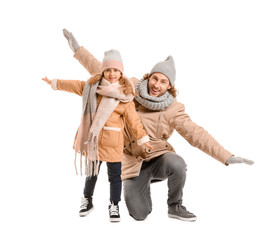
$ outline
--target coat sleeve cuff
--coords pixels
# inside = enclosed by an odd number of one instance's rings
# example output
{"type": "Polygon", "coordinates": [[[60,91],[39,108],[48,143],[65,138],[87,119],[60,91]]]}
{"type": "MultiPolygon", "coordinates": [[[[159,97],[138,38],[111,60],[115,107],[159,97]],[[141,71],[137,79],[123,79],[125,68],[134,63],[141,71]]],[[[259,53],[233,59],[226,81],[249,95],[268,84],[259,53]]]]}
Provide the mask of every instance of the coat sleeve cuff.
{"type": "Polygon", "coordinates": [[[232,156],[228,157],[224,164],[227,166],[229,166],[228,159],[233,156],[235,155],[230,155],[232,156]]]}
{"type": "Polygon", "coordinates": [[[147,135],[143,137],[142,138],[137,140],[137,144],[140,145],[141,145],[149,141],[150,141],[149,136],[147,135]]]}
{"type": "Polygon", "coordinates": [[[56,78],[52,80],[51,83],[51,87],[53,90],[57,90],[57,82],[58,78],[57,80],[56,78]]]}

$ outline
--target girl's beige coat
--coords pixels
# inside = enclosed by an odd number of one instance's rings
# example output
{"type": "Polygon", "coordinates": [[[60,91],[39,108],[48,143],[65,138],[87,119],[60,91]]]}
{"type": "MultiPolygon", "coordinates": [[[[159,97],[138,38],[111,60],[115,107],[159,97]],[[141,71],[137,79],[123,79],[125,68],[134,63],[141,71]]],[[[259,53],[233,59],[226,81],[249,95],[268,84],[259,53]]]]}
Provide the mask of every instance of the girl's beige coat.
{"type": "MultiPolygon", "coordinates": [[[[126,103],[120,102],[105,124],[99,135],[98,143],[99,147],[98,149],[99,153],[99,157],[101,161],[114,162],[121,162],[123,157],[123,148],[124,142],[123,137],[124,123],[124,119],[130,127],[138,140],[144,137],[146,133],[141,124],[140,119],[135,109],[135,105],[133,101],[126,103]]],[[[57,79],[57,89],[73,93],[82,96],[83,90],[85,83],[84,81],[72,80],[61,80],[57,79]]],[[[97,100],[99,105],[101,98],[99,94],[97,100]]]]}

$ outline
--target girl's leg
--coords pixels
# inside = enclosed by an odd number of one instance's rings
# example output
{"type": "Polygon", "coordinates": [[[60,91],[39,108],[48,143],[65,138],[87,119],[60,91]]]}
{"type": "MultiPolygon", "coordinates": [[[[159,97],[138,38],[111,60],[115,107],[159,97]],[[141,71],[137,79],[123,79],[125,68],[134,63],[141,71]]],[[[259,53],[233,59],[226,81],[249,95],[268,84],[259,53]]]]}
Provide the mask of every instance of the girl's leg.
{"type": "Polygon", "coordinates": [[[107,162],[108,180],[109,178],[110,186],[110,200],[109,211],[110,221],[113,222],[119,222],[120,220],[119,208],[118,203],[121,199],[122,182],[121,179],[121,162],[111,163],[107,162]]]}
{"type": "MultiPolygon", "coordinates": [[[[79,214],[82,217],[86,216],[92,211],[94,207],[92,202],[92,198],[94,191],[97,179],[97,175],[95,176],[91,175],[93,176],[90,176],[86,177],[85,183],[84,190],[83,192],[84,196],[81,200],[81,204],[79,214]]],[[[99,169],[100,171],[101,162],[100,160],[99,169]]]]}
{"type": "Polygon", "coordinates": [[[121,162],[119,162],[111,163],[107,162],[107,167],[108,177],[110,184],[110,202],[114,203],[116,206],[118,203],[121,199],[122,182],[121,177],[121,162]]]}
{"type": "MultiPolygon", "coordinates": [[[[90,176],[87,176],[85,182],[85,184],[83,192],[85,198],[92,198],[94,191],[98,176],[99,175],[95,175],[90,176]]],[[[102,161],[100,161],[99,168],[99,172],[100,170],[100,166],[101,168],[102,161]]],[[[94,169],[93,170],[94,172],[94,169]]]]}

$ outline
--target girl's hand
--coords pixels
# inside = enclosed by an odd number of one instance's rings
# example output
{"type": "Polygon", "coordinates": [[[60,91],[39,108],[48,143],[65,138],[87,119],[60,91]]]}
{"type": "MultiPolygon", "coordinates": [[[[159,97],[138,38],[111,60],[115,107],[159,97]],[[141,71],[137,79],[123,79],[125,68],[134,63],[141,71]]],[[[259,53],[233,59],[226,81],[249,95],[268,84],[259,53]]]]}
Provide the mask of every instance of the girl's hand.
{"type": "Polygon", "coordinates": [[[45,78],[42,78],[42,80],[49,84],[51,84],[51,80],[49,80],[45,75],[45,78]]]}
{"type": "Polygon", "coordinates": [[[154,150],[152,146],[151,146],[149,142],[144,143],[145,146],[151,150],[154,150]]]}

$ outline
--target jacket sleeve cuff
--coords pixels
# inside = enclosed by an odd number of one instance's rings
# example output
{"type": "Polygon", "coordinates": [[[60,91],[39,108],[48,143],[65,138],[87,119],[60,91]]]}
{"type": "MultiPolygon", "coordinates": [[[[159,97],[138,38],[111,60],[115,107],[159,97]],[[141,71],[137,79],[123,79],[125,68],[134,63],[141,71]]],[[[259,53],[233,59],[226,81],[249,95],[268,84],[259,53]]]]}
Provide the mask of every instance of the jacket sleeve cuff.
{"type": "Polygon", "coordinates": [[[142,138],[137,140],[137,144],[140,145],[141,145],[149,141],[150,141],[149,136],[147,135],[143,137],[142,138]]]}
{"type": "Polygon", "coordinates": [[[52,80],[51,83],[51,87],[53,90],[57,90],[57,82],[58,78],[57,80],[56,78],[52,80]]]}
{"type": "Polygon", "coordinates": [[[231,157],[235,155],[231,155],[230,157],[229,156],[224,164],[227,166],[229,166],[228,160],[230,159],[228,158],[232,158],[231,157]]]}

